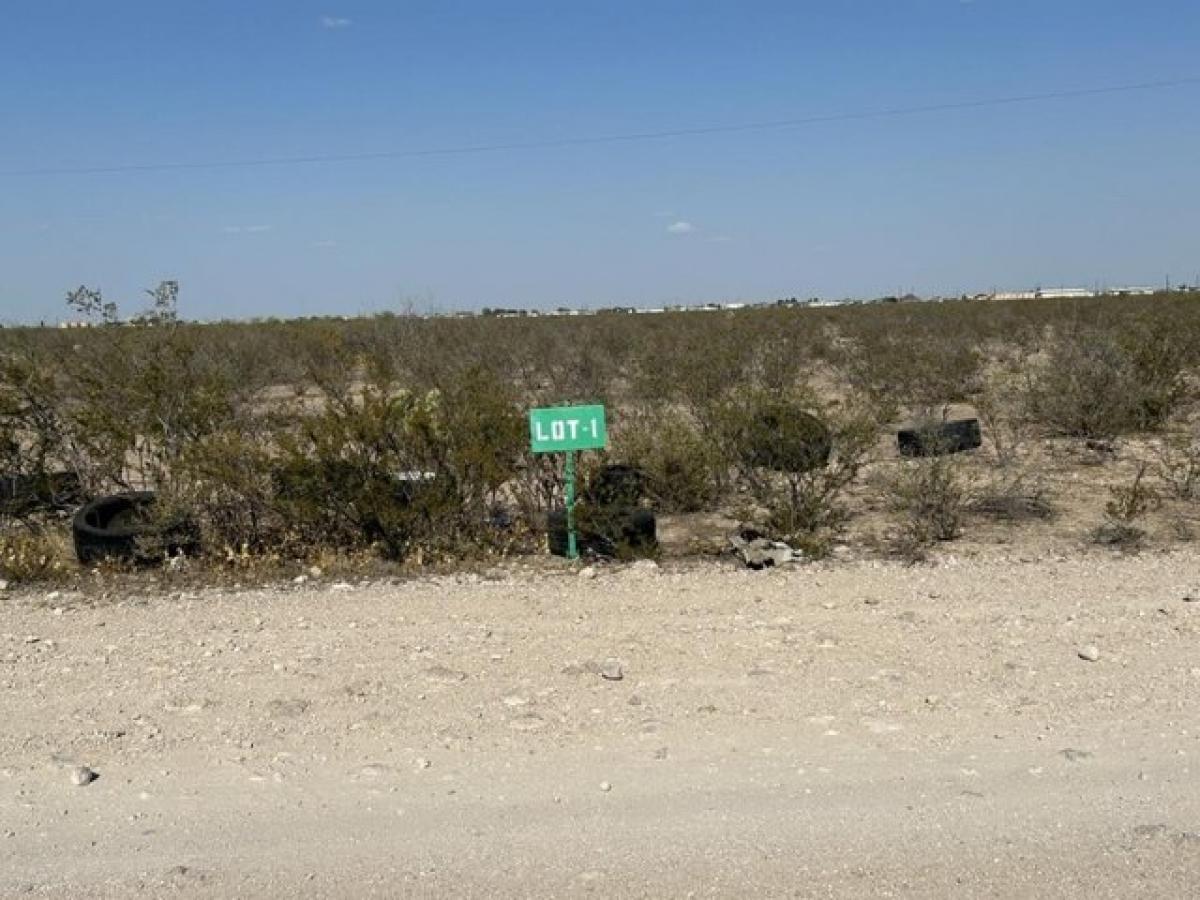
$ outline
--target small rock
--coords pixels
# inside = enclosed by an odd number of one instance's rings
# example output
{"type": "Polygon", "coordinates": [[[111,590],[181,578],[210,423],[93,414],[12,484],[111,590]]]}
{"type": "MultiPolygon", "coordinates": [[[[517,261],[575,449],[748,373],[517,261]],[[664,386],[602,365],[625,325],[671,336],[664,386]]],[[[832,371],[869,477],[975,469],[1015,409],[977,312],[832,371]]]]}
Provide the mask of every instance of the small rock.
{"type": "Polygon", "coordinates": [[[308,576],[304,574],[301,574],[292,579],[292,583],[296,585],[301,585],[305,583],[309,580],[308,576]]]}
{"type": "Polygon", "coordinates": [[[1100,650],[1094,645],[1088,645],[1081,647],[1078,651],[1078,657],[1084,661],[1095,662],[1100,658],[1100,650]]]}
{"type": "Polygon", "coordinates": [[[1074,748],[1066,748],[1059,752],[1068,762],[1077,762],[1091,758],[1093,754],[1088,751],[1079,750],[1074,748]]]}
{"type": "Polygon", "coordinates": [[[76,766],[71,769],[70,774],[70,779],[73,785],[78,786],[87,786],[99,777],[98,773],[85,766],[76,766]]]}
{"type": "Polygon", "coordinates": [[[577,576],[582,579],[588,580],[596,578],[597,572],[594,566],[587,566],[580,570],[577,576]]]}
{"type": "Polygon", "coordinates": [[[422,770],[429,769],[432,765],[431,761],[426,758],[418,758],[415,762],[417,769],[422,770]]]}
{"type": "Polygon", "coordinates": [[[880,598],[876,597],[867,597],[863,599],[864,604],[870,606],[875,606],[880,604],[881,602],[880,598]]]}
{"type": "Polygon", "coordinates": [[[600,674],[605,680],[614,681],[619,681],[623,679],[623,670],[620,661],[611,657],[606,659],[600,670],[600,674]]]}
{"type": "Polygon", "coordinates": [[[9,587],[9,581],[2,579],[0,579],[0,591],[7,591],[9,587]]]}
{"type": "Polygon", "coordinates": [[[753,570],[760,570],[803,561],[803,555],[781,542],[770,541],[751,529],[746,529],[729,537],[729,541],[735,552],[740,557],[747,567],[753,570]]]}
{"type": "Polygon", "coordinates": [[[641,706],[643,702],[639,695],[634,694],[629,697],[627,703],[631,706],[641,706]]]}
{"type": "Polygon", "coordinates": [[[1200,591],[1195,593],[1190,593],[1183,597],[1183,602],[1188,603],[1193,603],[1200,602],[1200,591]]]}
{"type": "Polygon", "coordinates": [[[602,781],[599,786],[601,791],[606,793],[611,791],[612,787],[611,783],[607,781],[602,781]]]}
{"type": "Polygon", "coordinates": [[[466,680],[467,676],[466,673],[440,665],[435,665],[425,670],[423,674],[426,679],[431,682],[445,684],[454,684],[466,680]]]}
{"type": "Polygon", "coordinates": [[[322,577],[324,571],[319,567],[314,565],[308,569],[308,575],[312,578],[316,579],[322,577]]]}

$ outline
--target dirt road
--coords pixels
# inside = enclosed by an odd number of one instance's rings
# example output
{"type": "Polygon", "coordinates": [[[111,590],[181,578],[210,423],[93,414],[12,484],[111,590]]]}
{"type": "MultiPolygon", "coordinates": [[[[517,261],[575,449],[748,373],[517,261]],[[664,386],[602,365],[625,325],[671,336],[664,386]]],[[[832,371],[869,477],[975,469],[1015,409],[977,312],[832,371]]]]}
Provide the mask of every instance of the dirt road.
{"type": "Polygon", "coordinates": [[[282,589],[138,597],[97,604],[75,595],[0,595],[0,896],[357,897],[437,896],[1184,897],[1200,894],[1200,605],[1200,555],[1190,552],[1128,559],[1102,556],[1023,562],[999,557],[916,569],[864,561],[757,574],[704,564],[603,569],[592,579],[561,571],[431,579],[395,585],[306,584],[282,589]],[[76,765],[99,774],[89,785],[73,784],[76,765]]]}

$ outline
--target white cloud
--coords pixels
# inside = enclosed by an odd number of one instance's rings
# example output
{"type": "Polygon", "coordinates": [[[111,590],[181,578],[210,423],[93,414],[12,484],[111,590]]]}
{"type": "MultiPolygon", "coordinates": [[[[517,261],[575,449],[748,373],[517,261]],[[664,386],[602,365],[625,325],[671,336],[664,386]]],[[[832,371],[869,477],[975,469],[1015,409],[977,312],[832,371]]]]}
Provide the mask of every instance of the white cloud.
{"type": "Polygon", "coordinates": [[[326,16],[321,17],[321,25],[327,29],[343,29],[351,26],[353,23],[351,19],[342,17],[326,16]]]}
{"type": "Polygon", "coordinates": [[[236,225],[224,226],[222,231],[227,234],[247,234],[262,233],[271,231],[273,226],[261,224],[255,225],[236,225]]]}
{"type": "Polygon", "coordinates": [[[666,233],[674,235],[684,235],[692,233],[696,230],[694,225],[688,221],[678,220],[667,226],[666,233]]]}

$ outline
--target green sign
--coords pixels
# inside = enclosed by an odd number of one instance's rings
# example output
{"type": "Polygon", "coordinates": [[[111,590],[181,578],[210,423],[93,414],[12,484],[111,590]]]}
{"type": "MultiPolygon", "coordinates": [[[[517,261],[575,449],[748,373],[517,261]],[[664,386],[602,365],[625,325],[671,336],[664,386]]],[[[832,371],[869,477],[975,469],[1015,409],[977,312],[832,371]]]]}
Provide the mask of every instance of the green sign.
{"type": "Polygon", "coordinates": [[[533,453],[551,453],[604,448],[607,440],[605,410],[602,405],[585,406],[540,408],[530,410],[529,416],[531,447],[533,453]]]}

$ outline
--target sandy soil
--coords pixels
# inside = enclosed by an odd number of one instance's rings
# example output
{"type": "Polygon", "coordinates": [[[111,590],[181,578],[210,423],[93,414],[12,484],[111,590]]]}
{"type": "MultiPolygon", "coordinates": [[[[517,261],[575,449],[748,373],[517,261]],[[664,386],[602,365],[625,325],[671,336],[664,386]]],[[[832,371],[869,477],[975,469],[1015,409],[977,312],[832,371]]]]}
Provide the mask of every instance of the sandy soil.
{"type": "Polygon", "coordinates": [[[0,597],[0,896],[359,897],[423,896],[1186,897],[1200,892],[1200,602],[1200,553],[1191,550],[1129,558],[1101,555],[1023,561],[995,551],[976,559],[911,568],[863,560],[752,574],[712,562],[601,568],[589,579],[568,568],[369,585],[320,583],[238,592],[207,590],[96,603],[77,594],[9,593],[0,597]],[[83,787],[71,781],[81,764],[100,776],[83,787]],[[1100,651],[1095,662],[1079,658],[1087,644],[1100,651]]]}

